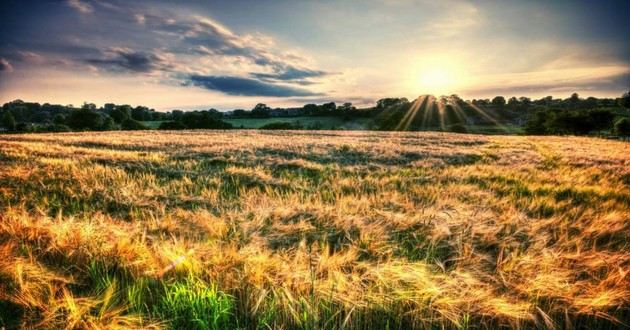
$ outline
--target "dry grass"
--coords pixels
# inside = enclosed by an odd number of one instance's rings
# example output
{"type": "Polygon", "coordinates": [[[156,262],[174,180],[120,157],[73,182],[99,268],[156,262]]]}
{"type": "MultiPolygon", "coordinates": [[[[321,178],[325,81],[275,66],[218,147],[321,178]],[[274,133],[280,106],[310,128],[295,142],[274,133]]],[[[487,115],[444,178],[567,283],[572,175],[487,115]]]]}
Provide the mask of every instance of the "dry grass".
{"type": "Polygon", "coordinates": [[[198,131],[194,132],[122,132],[0,136],[0,327],[65,328],[69,329],[194,327],[201,328],[498,328],[618,328],[630,323],[630,156],[628,143],[585,138],[480,136],[431,133],[198,131]]]}

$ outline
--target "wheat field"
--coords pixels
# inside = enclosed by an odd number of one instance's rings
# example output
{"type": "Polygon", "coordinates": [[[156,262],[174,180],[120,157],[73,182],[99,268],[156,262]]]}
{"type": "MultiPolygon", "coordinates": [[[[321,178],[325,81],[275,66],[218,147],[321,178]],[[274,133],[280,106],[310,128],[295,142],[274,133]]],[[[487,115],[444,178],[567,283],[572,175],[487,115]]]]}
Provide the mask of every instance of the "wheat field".
{"type": "Polygon", "coordinates": [[[271,329],[402,329],[589,328],[612,329],[630,325],[630,144],[593,138],[462,135],[458,134],[314,131],[167,131],[0,135],[0,328],[103,329],[126,328],[271,329]]]}

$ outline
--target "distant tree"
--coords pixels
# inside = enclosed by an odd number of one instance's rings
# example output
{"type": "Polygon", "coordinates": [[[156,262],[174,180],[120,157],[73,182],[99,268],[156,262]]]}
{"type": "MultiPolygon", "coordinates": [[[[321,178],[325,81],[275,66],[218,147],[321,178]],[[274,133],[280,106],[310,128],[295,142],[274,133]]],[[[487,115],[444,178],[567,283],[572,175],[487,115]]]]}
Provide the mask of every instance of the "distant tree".
{"type": "Polygon", "coordinates": [[[147,127],[140,122],[136,120],[129,118],[124,120],[121,124],[121,129],[126,130],[144,130],[149,128],[147,127]]]}
{"type": "Polygon", "coordinates": [[[103,123],[101,127],[98,129],[106,131],[115,130],[117,129],[117,126],[112,117],[108,116],[109,115],[104,115],[103,123]]]}
{"type": "Polygon", "coordinates": [[[622,118],[615,122],[613,131],[615,135],[625,137],[630,136],[630,119],[628,118],[622,118]]]}
{"type": "Polygon", "coordinates": [[[115,122],[117,123],[121,123],[127,119],[131,118],[130,107],[128,106],[119,106],[121,107],[117,107],[110,112],[110,115],[115,122]]]}
{"type": "Polygon", "coordinates": [[[318,111],[318,106],[315,104],[307,104],[303,106],[303,110],[305,115],[315,115],[318,111]]]}
{"type": "Polygon", "coordinates": [[[538,135],[547,134],[547,123],[550,117],[547,111],[542,110],[537,112],[526,122],[524,130],[528,134],[534,135],[538,135]]]}
{"type": "Polygon", "coordinates": [[[86,107],[84,108],[78,109],[71,112],[67,119],[67,125],[75,130],[98,130],[102,127],[103,123],[103,117],[98,113],[86,107]]]}
{"type": "Polygon", "coordinates": [[[181,110],[173,110],[172,113],[172,117],[173,121],[181,121],[183,117],[184,112],[181,110]]]}
{"type": "Polygon", "coordinates": [[[9,112],[8,110],[4,112],[2,119],[2,126],[8,130],[13,132],[16,128],[16,122],[13,116],[10,111],[9,112]]]}
{"type": "Polygon", "coordinates": [[[337,110],[341,113],[339,114],[344,114],[350,111],[356,110],[356,107],[353,106],[352,103],[348,102],[346,102],[341,105],[342,106],[337,107],[337,110]]]}
{"type": "Polygon", "coordinates": [[[532,102],[530,98],[526,97],[520,97],[519,99],[519,103],[524,106],[526,107],[530,106],[532,102]]]}
{"type": "Polygon", "coordinates": [[[53,123],[56,125],[65,125],[66,121],[66,117],[64,115],[60,114],[56,114],[53,118],[53,123]]]}
{"type": "Polygon", "coordinates": [[[547,123],[548,130],[552,133],[557,134],[568,134],[583,135],[588,133],[593,130],[595,126],[588,114],[584,112],[561,111],[554,114],[551,119],[547,123]]]}
{"type": "Polygon", "coordinates": [[[248,111],[241,109],[237,109],[233,111],[233,117],[240,118],[248,117],[249,113],[248,111]]]}
{"type": "Polygon", "coordinates": [[[584,107],[591,109],[597,106],[598,101],[597,98],[593,97],[587,97],[583,102],[584,107]]]}
{"type": "Polygon", "coordinates": [[[619,105],[625,108],[630,108],[630,91],[627,92],[622,95],[622,96],[619,100],[619,105]]]}
{"type": "Polygon", "coordinates": [[[611,129],[615,115],[609,110],[601,109],[589,111],[588,116],[590,120],[593,130],[602,131],[602,130],[611,129]]]}
{"type": "Polygon", "coordinates": [[[110,113],[111,112],[116,108],[116,105],[112,103],[107,103],[105,104],[104,104],[103,108],[106,112],[110,113]]]}
{"type": "Polygon", "coordinates": [[[337,106],[336,106],[335,102],[328,102],[330,103],[325,103],[320,106],[320,110],[318,114],[319,115],[329,115],[336,111],[337,106]]]}
{"type": "Polygon", "coordinates": [[[512,97],[508,99],[507,104],[509,106],[513,108],[520,104],[517,98],[516,97],[512,97]]]}
{"type": "Polygon", "coordinates": [[[577,108],[579,106],[580,102],[579,94],[577,93],[572,93],[568,100],[569,105],[573,108],[577,108]]]}
{"type": "Polygon", "coordinates": [[[133,120],[140,121],[144,121],[149,120],[151,119],[151,115],[149,114],[149,110],[147,107],[141,106],[137,106],[131,110],[131,117],[133,120]]]}
{"type": "Polygon", "coordinates": [[[82,109],[95,110],[96,110],[97,107],[96,106],[94,103],[90,103],[84,102],[82,106],[82,109]]]}
{"type": "Polygon", "coordinates": [[[378,99],[376,106],[377,109],[385,109],[390,107],[397,106],[403,104],[409,103],[408,99],[406,98],[384,98],[379,100],[378,99]]]}
{"type": "Polygon", "coordinates": [[[268,105],[262,103],[258,103],[252,110],[251,112],[251,116],[255,118],[266,118],[270,117],[270,112],[271,108],[267,106],[268,105]]]}
{"type": "Polygon", "coordinates": [[[496,96],[496,97],[492,99],[492,103],[494,106],[503,107],[506,103],[506,101],[504,97],[502,96],[496,96]]]}

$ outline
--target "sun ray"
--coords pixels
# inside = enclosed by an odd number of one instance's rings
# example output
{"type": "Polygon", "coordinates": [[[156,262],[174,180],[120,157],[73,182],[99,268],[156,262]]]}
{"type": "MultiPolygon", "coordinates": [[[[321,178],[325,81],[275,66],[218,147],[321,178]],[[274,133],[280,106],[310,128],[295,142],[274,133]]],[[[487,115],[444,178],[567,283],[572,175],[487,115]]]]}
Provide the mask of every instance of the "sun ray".
{"type": "Polygon", "coordinates": [[[509,132],[508,128],[504,125],[500,123],[500,121],[495,118],[482,109],[471,102],[469,101],[465,101],[469,106],[486,119],[492,122],[493,124],[506,132],[509,132]]]}
{"type": "Polygon", "coordinates": [[[395,130],[407,130],[409,127],[411,122],[415,117],[417,112],[424,102],[426,98],[427,97],[423,95],[423,96],[418,97],[412,104],[410,108],[405,114],[398,125],[396,126],[395,130]]]}

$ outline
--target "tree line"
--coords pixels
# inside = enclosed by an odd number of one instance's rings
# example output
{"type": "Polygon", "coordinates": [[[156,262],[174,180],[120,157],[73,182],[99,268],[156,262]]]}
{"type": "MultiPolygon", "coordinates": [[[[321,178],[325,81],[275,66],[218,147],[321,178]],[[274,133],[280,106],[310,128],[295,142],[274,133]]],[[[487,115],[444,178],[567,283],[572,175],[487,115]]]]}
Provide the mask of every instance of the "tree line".
{"type": "MultiPolygon", "coordinates": [[[[82,131],[133,130],[149,129],[145,122],[160,122],[159,129],[229,129],[234,127],[224,119],[243,118],[274,118],[332,116],[348,121],[358,118],[370,118],[372,122],[371,129],[384,130],[441,130],[464,132],[472,125],[492,125],[509,124],[523,127],[525,134],[566,134],[579,135],[604,133],[623,136],[630,136],[630,91],[617,98],[582,98],[576,93],[565,99],[554,98],[550,96],[537,99],[498,96],[491,99],[462,100],[458,95],[435,97],[421,97],[413,101],[403,98],[385,98],[378,100],[374,106],[359,109],[350,103],[337,104],[333,102],[319,104],[308,104],[298,108],[272,108],[260,102],[250,110],[239,109],[223,112],[214,109],[190,111],[174,110],[162,113],[144,106],[117,105],[110,102],[99,107],[92,103],[85,103],[79,107],[68,105],[42,104],[17,100],[5,103],[2,107],[0,115],[0,129],[10,132],[59,132],[82,131]]],[[[264,128],[275,129],[302,129],[306,127],[279,121],[270,123],[264,128]]]]}

